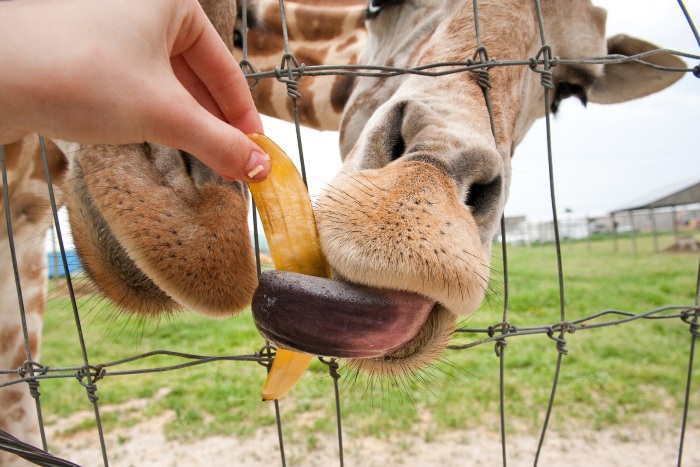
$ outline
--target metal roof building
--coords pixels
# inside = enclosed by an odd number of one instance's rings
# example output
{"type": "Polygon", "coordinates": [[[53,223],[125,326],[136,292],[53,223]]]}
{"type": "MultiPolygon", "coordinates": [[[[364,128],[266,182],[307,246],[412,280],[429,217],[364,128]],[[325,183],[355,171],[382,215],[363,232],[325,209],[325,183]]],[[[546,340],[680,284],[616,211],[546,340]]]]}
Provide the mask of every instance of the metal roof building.
{"type": "Polygon", "coordinates": [[[698,182],[679,190],[674,191],[661,197],[628,207],[619,209],[612,211],[613,214],[617,213],[641,210],[646,210],[667,207],[679,206],[689,204],[700,203],[700,182],[698,182]]]}
{"type": "MultiPolygon", "coordinates": [[[[626,214],[632,225],[632,232],[636,231],[634,212],[648,211],[654,234],[654,247],[655,251],[659,250],[656,237],[657,225],[655,209],[670,208],[671,221],[676,238],[676,243],[672,248],[678,250],[687,250],[696,251],[700,249],[700,242],[696,241],[693,235],[681,235],[677,207],[693,205],[700,205],[700,182],[696,182],[681,189],[667,190],[667,194],[634,204],[628,207],[615,210],[610,213],[613,229],[616,233],[618,224],[616,215],[626,214]]],[[[681,222],[687,222],[690,230],[700,229],[699,216],[699,211],[696,206],[686,215],[687,219],[682,219],[681,222]]]]}

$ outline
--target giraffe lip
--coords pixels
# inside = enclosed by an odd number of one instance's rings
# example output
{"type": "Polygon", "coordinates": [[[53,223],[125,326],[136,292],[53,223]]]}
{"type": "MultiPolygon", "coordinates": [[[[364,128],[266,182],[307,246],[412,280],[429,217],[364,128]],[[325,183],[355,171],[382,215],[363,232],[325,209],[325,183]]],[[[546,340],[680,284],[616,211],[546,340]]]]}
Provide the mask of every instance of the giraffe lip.
{"type": "Polygon", "coordinates": [[[403,347],[415,337],[426,322],[435,302],[418,294],[410,292],[375,288],[328,279],[281,271],[267,271],[262,274],[252,302],[253,317],[260,333],[267,339],[280,347],[316,355],[355,358],[374,358],[389,354],[403,347]]]}

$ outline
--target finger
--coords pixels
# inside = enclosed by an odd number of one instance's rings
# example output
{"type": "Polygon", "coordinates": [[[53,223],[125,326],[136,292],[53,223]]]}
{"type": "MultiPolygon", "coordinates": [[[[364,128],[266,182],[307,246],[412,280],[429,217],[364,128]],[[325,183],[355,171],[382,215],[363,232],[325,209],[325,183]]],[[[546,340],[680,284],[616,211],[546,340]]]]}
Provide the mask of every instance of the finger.
{"type": "Polygon", "coordinates": [[[171,58],[171,65],[176,77],[185,88],[195,99],[198,103],[216,117],[224,120],[225,116],[206,86],[194,72],[181,55],[178,55],[171,58]]]}
{"type": "MultiPolygon", "coordinates": [[[[256,109],[246,80],[242,71],[212,25],[202,11],[197,20],[202,20],[200,32],[191,42],[188,47],[183,48],[182,56],[192,71],[206,87],[229,123],[235,126],[245,133],[262,132],[262,125],[259,114],[256,109]]],[[[177,43],[174,50],[178,48],[177,43]]]]}
{"type": "MultiPolygon", "coordinates": [[[[151,126],[153,134],[146,136],[148,140],[186,151],[196,157],[227,180],[261,181],[267,177],[270,167],[269,157],[240,130],[214,116],[196,102],[190,95],[180,97],[180,105],[176,104],[159,112],[151,126]]],[[[175,98],[169,102],[178,102],[175,98]]]]}

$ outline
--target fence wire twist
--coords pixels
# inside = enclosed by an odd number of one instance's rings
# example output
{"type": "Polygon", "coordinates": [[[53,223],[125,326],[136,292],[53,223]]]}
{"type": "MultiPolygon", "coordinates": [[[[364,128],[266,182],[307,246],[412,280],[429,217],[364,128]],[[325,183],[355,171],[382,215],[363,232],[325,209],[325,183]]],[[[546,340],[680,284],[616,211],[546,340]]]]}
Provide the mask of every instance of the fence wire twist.
{"type": "MultiPolygon", "coordinates": [[[[677,464],[681,466],[688,416],[696,341],[700,334],[700,264],[697,273],[694,305],[666,306],[643,312],[607,310],[574,320],[567,320],[564,296],[565,288],[555,193],[550,118],[550,95],[545,91],[545,114],[550,190],[557,262],[560,313],[558,321],[538,326],[518,326],[511,321],[509,314],[509,285],[505,221],[501,219],[503,283],[503,321],[484,328],[457,328],[455,337],[466,335],[486,336],[465,344],[452,344],[447,349],[461,351],[492,342],[499,361],[499,390],[502,463],[507,466],[505,364],[508,341],[523,336],[542,335],[552,340],[558,355],[548,404],[534,461],[538,465],[549,421],[554,406],[563,356],[568,354],[566,336],[578,332],[624,324],[639,320],[678,320],[689,327],[690,341],[683,414],[677,464]]],[[[174,371],[220,361],[256,362],[269,369],[275,349],[268,343],[253,355],[204,356],[166,350],[147,352],[124,359],[101,363],[91,363],[82,328],[80,312],[69,273],[66,279],[83,362],[75,366],[55,367],[32,360],[16,252],[12,232],[11,205],[8,187],[5,148],[0,144],[0,161],[8,238],[24,335],[26,360],[20,369],[0,369],[0,375],[17,375],[12,381],[0,384],[0,388],[26,383],[36,404],[43,449],[31,446],[0,430],[0,450],[8,451],[40,465],[55,466],[72,466],[77,465],[49,453],[43,422],[39,390],[42,379],[75,378],[84,388],[95,415],[104,465],[110,465],[99,410],[98,384],[102,379],[130,375],[174,371]],[[168,356],[184,360],[180,364],[133,369],[128,368],[129,364],[158,356],[168,356]]],[[[665,71],[691,73],[700,79],[700,64],[690,68],[665,67],[648,63],[644,59],[658,53],[668,53],[700,62],[700,55],[667,49],[660,49],[632,56],[612,55],[574,59],[562,59],[553,55],[546,39],[546,31],[539,0],[535,0],[542,46],[536,55],[526,60],[499,60],[491,58],[481,40],[478,0],[473,1],[477,47],[469,59],[462,62],[444,62],[409,68],[369,65],[325,65],[307,66],[299,62],[290,49],[286,21],[284,0],[279,0],[285,52],[280,61],[281,65],[273,70],[258,71],[248,57],[247,38],[247,7],[243,0],[243,60],[239,63],[254,88],[264,79],[275,79],[286,86],[292,105],[302,175],[306,183],[306,175],[297,101],[303,97],[298,88],[298,81],[305,76],[328,76],[351,75],[359,77],[389,78],[402,75],[441,76],[457,73],[474,73],[483,92],[493,134],[495,130],[489,94],[492,87],[488,70],[498,67],[527,67],[533,72],[540,74],[543,88],[554,89],[551,69],[561,64],[617,64],[630,62],[665,71]]],[[[327,367],[334,386],[340,466],[344,464],[342,433],[341,400],[338,382],[341,377],[337,360],[319,358],[327,367]]],[[[69,270],[44,143],[40,137],[42,158],[64,272],[69,270]]],[[[286,465],[280,404],[275,401],[281,464],[286,465]]],[[[259,274],[261,270],[256,214],[253,210],[254,245],[259,274]]],[[[699,45],[700,36],[682,0],[677,1],[699,45]]]]}

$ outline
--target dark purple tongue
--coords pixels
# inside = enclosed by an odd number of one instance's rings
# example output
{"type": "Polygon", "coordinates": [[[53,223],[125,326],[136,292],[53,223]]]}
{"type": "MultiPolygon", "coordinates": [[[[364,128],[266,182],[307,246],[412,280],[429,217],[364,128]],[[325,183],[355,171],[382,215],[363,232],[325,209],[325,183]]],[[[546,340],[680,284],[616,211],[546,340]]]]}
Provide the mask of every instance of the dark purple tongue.
{"type": "Polygon", "coordinates": [[[369,287],[284,271],[265,271],[261,276],[252,303],[253,316],[257,327],[264,337],[280,347],[321,356],[364,358],[380,357],[401,348],[414,338],[424,324],[435,302],[415,293],[369,287]]]}

